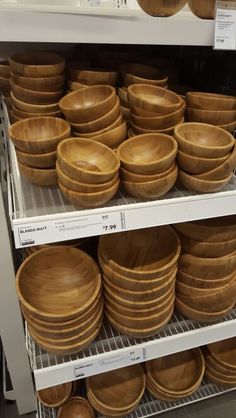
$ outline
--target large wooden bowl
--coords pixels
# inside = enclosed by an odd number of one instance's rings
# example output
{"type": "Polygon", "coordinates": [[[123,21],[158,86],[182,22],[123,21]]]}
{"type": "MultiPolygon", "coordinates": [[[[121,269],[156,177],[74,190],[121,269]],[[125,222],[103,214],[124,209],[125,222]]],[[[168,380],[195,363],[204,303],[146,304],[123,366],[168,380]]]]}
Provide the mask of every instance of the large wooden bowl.
{"type": "Polygon", "coordinates": [[[129,181],[135,183],[140,183],[149,182],[155,180],[157,180],[166,176],[172,172],[174,170],[175,166],[175,161],[168,169],[157,174],[142,174],[134,173],[130,171],[123,167],[120,167],[120,175],[124,180],[129,181]]]}
{"type": "Polygon", "coordinates": [[[168,78],[163,72],[156,68],[151,66],[135,63],[126,63],[121,65],[120,69],[122,80],[122,84],[126,87],[133,84],[145,84],[154,85],[162,87],[166,87],[168,82],[168,78]]]}
{"type": "MultiPolygon", "coordinates": [[[[212,175],[209,179],[208,173],[219,167],[225,163],[226,163],[229,158],[230,154],[228,154],[225,156],[217,158],[204,158],[196,157],[179,150],[177,157],[177,162],[180,168],[187,172],[191,174],[199,174],[203,173],[203,175],[198,177],[203,179],[212,180],[219,180],[212,175]]],[[[227,174],[223,175],[221,179],[227,177],[227,174]]]]}
{"type": "Polygon", "coordinates": [[[47,187],[48,186],[56,186],[58,182],[57,179],[57,173],[55,168],[37,168],[31,167],[21,163],[22,162],[18,161],[19,169],[23,176],[27,178],[28,181],[36,185],[41,186],[47,187]]]}
{"type": "Polygon", "coordinates": [[[230,306],[226,309],[213,312],[206,312],[192,308],[188,305],[183,302],[180,298],[180,294],[176,295],[175,303],[175,307],[177,311],[178,311],[186,317],[192,319],[196,320],[200,322],[213,322],[220,319],[224,317],[233,309],[234,305],[234,304],[230,306]]]}
{"type": "Polygon", "coordinates": [[[171,16],[175,14],[183,8],[187,1],[188,0],[169,0],[165,1],[161,0],[156,0],[154,3],[153,0],[138,0],[138,3],[141,8],[148,14],[152,16],[166,17],[171,16]]]}
{"type": "Polygon", "coordinates": [[[199,257],[208,257],[206,258],[215,257],[221,257],[230,254],[236,250],[236,239],[220,242],[208,243],[210,242],[199,241],[193,240],[182,235],[180,235],[181,244],[183,252],[199,257]]]}
{"type": "Polygon", "coordinates": [[[43,105],[27,103],[15,97],[12,91],[11,92],[10,96],[14,106],[21,110],[25,112],[31,113],[35,113],[36,115],[34,116],[37,116],[37,114],[47,114],[58,111],[60,110],[57,101],[56,103],[43,105]]]}
{"type": "Polygon", "coordinates": [[[110,86],[93,86],[78,90],[68,94],[61,99],[59,103],[59,107],[66,117],[72,122],[78,123],[87,122],[97,119],[106,114],[114,105],[116,101],[116,93],[114,88],[110,86]]]}
{"type": "Polygon", "coordinates": [[[211,289],[212,293],[214,290],[212,289],[217,289],[220,287],[228,285],[232,280],[234,276],[234,273],[231,274],[221,279],[214,279],[198,278],[184,272],[179,269],[178,272],[177,277],[177,281],[185,284],[191,287],[202,289],[211,289]]]}
{"type": "Polygon", "coordinates": [[[198,257],[188,254],[181,254],[179,261],[179,266],[180,270],[195,277],[200,278],[211,279],[223,278],[228,275],[232,274],[235,270],[236,266],[236,251],[230,254],[222,257],[212,258],[198,257]]]}
{"type": "Polygon", "coordinates": [[[58,75],[62,73],[65,67],[65,59],[61,55],[49,52],[32,51],[30,52],[25,52],[17,53],[9,58],[9,63],[14,73],[18,75],[33,77],[46,77],[58,75]]]}
{"type": "Polygon", "coordinates": [[[236,167],[236,143],[233,149],[233,150],[226,160],[223,162],[217,167],[205,173],[203,173],[197,176],[200,179],[212,181],[210,180],[220,180],[227,177],[228,176],[233,172],[236,167]]]}
{"type": "Polygon", "coordinates": [[[216,192],[222,189],[225,185],[229,183],[233,175],[233,173],[232,173],[228,176],[227,177],[220,180],[213,181],[211,180],[206,180],[195,177],[188,174],[182,170],[179,170],[179,177],[178,177],[180,182],[184,187],[190,191],[192,191],[200,193],[209,193],[216,192]]]}
{"type": "Polygon", "coordinates": [[[17,99],[23,101],[23,102],[38,105],[36,104],[43,105],[52,104],[58,102],[59,100],[63,95],[63,90],[46,92],[40,91],[35,91],[23,88],[11,82],[11,88],[14,95],[17,99]]]}
{"type": "Polygon", "coordinates": [[[127,139],[128,136],[127,131],[127,126],[126,122],[122,122],[121,124],[114,128],[108,131],[92,137],[94,141],[102,143],[113,149],[117,148],[123,141],[127,139]]]}
{"type": "Polygon", "coordinates": [[[12,73],[11,78],[14,84],[21,87],[25,89],[42,92],[53,92],[62,90],[64,85],[65,75],[63,74],[55,76],[38,78],[32,77],[19,76],[12,73]]]}
{"type": "Polygon", "coordinates": [[[222,129],[215,126],[199,123],[186,123],[177,126],[174,131],[174,135],[179,145],[179,149],[185,153],[192,155],[196,157],[207,158],[216,158],[225,156],[233,149],[234,145],[234,139],[231,134],[227,132],[222,129]]]}
{"type": "Polygon", "coordinates": [[[23,151],[16,150],[17,157],[20,162],[24,165],[36,168],[50,168],[55,167],[56,161],[56,151],[48,152],[50,153],[38,154],[33,154],[22,152],[23,151]]]}
{"type": "Polygon", "coordinates": [[[233,337],[233,338],[221,341],[211,344],[210,343],[207,347],[210,353],[210,354],[217,363],[230,371],[236,372],[236,337],[233,337]]]}
{"type": "Polygon", "coordinates": [[[220,108],[222,111],[226,111],[235,110],[236,108],[236,100],[233,96],[229,96],[225,95],[209,93],[199,92],[188,92],[186,97],[187,99],[187,103],[190,108],[192,108],[204,110],[211,110],[218,111],[220,108]]]}
{"type": "Polygon", "coordinates": [[[233,382],[228,380],[230,379],[224,379],[221,377],[219,378],[214,372],[210,371],[208,367],[206,367],[206,369],[205,374],[208,380],[213,383],[219,386],[219,384],[222,388],[222,386],[225,388],[235,388],[235,383],[231,383],[233,382]]]}
{"type": "Polygon", "coordinates": [[[65,405],[60,408],[58,414],[58,418],[79,418],[77,417],[84,418],[95,418],[95,414],[93,409],[89,402],[85,399],[80,397],[73,397],[69,399],[69,400],[65,405]]]}
{"type": "Polygon", "coordinates": [[[61,384],[45,389],[37,391],[37,396],[41,404],[45,405],[46,407],[53,408],[57,408],[63,405],[67,402],[71,395],[72,389],[72,382],[66,382],[68,383],[61,384]]]}
{"type": "Polygon", "coordinates": [[[118,78],[118,72],[116,71],[108,70],[100,68],[77,68],[79,67],[73,65],[69,65],[68,72],[71,79],[72,80],[83,84],[88,86],[99,85],[107,85],[114,86],[117,84],[118,78]]]}
{"type": "Polygon", "coordinates": [[[112,179],[118,172],[120,164],[119,159],[113,151],[105,145],[89,139],[70,138],[60,143],[57,149],[57,156],[61,169],[69,176],[77,181],[96,184],[103,183],[112,179]]]}
{"type": "Polygon", "coordinates": [[[17,108],[18,107],[13,106],[12,109],[14,113],[14,115],[20,118],[21,119],[23,119],[35,117],[44,117],[46,116],[59,117],[61,116],[61,112],[59,110],[51,112],[46,113],[38,113],[26,112],[17,108]]]}
{"type": "Polygon", "coordinates": [[[186,111],[187,119],[188,121],[197,122],[215,125],[223,125],[231,123],[236,120],[236,110],[227,111],[221,110],[204,110],[187,107],[186,111]]]}
{"type": "Polygon", "coordinates": [[[130,278],[141,279],[145,277],[149,279],[161,277],[169,272],[173,270],[179,257],[180,251],[180,242],[178,236],[170,226],[162,226],[153,228],[131,231],[103,236],[100,237],[99,244],[99,251],[105,262],[119,273],[130,278]]]}
{"type": "Polygon", "coordinates": [[[215,14],[215,10],[216,0],[207,0],[209,1],[201,0],[188,0],[188,5],[190,9],[194,14],[200,18],[205,19],[214,19],[215,14]]]}
{"type": "Polygon", "coordinates": [[[99,294],[101,286],[101,276],[97,265],[91,257],[82,251],[76,248],[65,246],[52,247],[40,250],[28,257],[21,265],[17,273],[16,280],[17,293],[20,301],[27,311],[37,318],[48,321],[57,322],[73,318],[90,308],[97,298],[99,294]],[[63,293],[63,299],[59,296],[63,293]]]}

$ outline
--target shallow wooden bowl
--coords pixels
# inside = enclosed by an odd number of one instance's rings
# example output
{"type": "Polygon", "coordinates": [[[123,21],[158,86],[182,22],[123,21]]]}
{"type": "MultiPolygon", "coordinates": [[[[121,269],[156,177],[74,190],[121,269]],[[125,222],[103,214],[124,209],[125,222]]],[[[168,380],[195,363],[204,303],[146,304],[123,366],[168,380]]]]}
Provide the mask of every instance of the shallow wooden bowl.
{"type": "MultiPolygon", "coordinates": [[[[156,388],[151,381],[150,381],[147,376],[147,381],[146,388],[150,393],[154,399],[172,402],[183,398],[182,396],[180,397],[172,395],[171,396],[164,393],[159,389],[156,388]]],[[[191,393],[185,396],[190,396],[192,392],[189,392],[191,393]]],[[[195,389],[194,390],[195,392],[195,389]]]]}
{"type": "Polygon", "coordinates": [[[236,337],[234,337],[229,339],[210,344],[207,347],[211,355],[215,361],[223,367],[229,370],[230,371],[236,372],[236,337]]]}
{"type": "Polygon", "coordinates": [[[58,414],[58,418],[76,418],[80,417],[81,418],[95,418],[95,414],[93,409],[89,402],[85,399],[81,397],[73,397],[69,399],[69,400],[65,405],[60,408],[58,414]]]}
{"type": "MultiPolygon", "coordinates": [[[[199,176],[199,178],[203,178],[208,177],[208,172],[210,172],[216,168],[220,167],[223,164],[229,159],[230,153],[225,156],[217,158],[204,158],[196,157],[179,150],[177,156],[177,162],[179,167],[188,173],[193,174],[199,174],[203,173],[203,176],[199,176]]],[[[206,179],[210,180],[216,180],[218,179],[212,176],[206,179]]],[[[226,175],[221,177],[223,178],[227,177],[227,172],[226,175]]],[[[235,157],[235,167],[236,165],[236,156],[235,157]]],[[[236,151],[235,154],[236,155],[236,151]]]]}
{"type": "Polygon", "coordinates": [[[138,0],[138,3],[141,8],[148,14],[152,16],[167,17],[171,16],[175,14],[183,8],[187,1],[188,0],[167,0],[169,1],[158,0],[154,2],[151,0],[138,0]]]}
{"type": "Polygon", "coordinates": [[[43,117],[48,116],[55,117],[59,117],[61,116],[61,112],[59,110],[57,111],[45,113],[37,113],[25,112],[21,110],[14,106],[12,108],[15,116],[16,116],[22,119],[30,118],[35,117],[43,117]]]}
{"type": "Polygon", "coordinates": [[[79,249],[67,246],[52,246],[49,248],[43,249],[36,252],[27,258],[21,265],[17,273],[16,282],[18,296],[23,306],[35,317],[47,321],[58,322],[71,319],[76,317],[91,307],[96,300],[99,294],[101,286],[101,276],[97,265],[91,257],[79,249]],[[60,297],[63,291],[63,301],[60,297]],[[33,276],[36,279],[32,280],[33,276]]]}
{"type": "Polygon", "coordinates": [[[232,370],[229,370],[229,368],[221,363],[221,361],[220,363],[217,357],[217,359],[213,357],[210,353],[208,349],[207,349],[204,354],[206,365],[209,366],[217,372],[224,375],[227,374],[228,377],[236,379],[236,371],[232,370]]]}
{"type": "Polygon", "coordinates": [[[17,150],[16,151],[17,157],[20,162],[24,165],[35,168],[50,168],[54,167],[55,169],[56,159],[56,151],[48,152],[50,153],[38,154],[33,154],[27,153],[17,150]]]}
{"type": "Polygon", "coordinates": [[[236,265],[236,252],[234,252],[225,256],[221,257],[212,258],[198,257],[188,254],[181,254],[179,261],[179,266],[180,270],[186,273],[198,278],[213,279],[223,278],[231,274],[235,271],[236,265]]]}
{"type": "Polygon", "coordinates": [[[218,127],[210,125],[199,123],[183,123],[185,124],[179,125],[175,128],[174,135],[178,142],[179,148],[183,152],[196,157],[207,158],[217,158],[226,156],[234,147],[234,139],[231,134],[218,127]]]}
{"type": "Polygon", "coordinates": [[[0,77],[5,78],[10,78],[11,68],[7,60],[5,61],[0,61],[0,77]]]}
{"type": "Polygon", "coordinates": [[[131,110],[135,112],[136,107],[143,109],[148,112],[157,113],[160,115],[162,115],[174,112],[180,108],[182,104],[182,100],[179,96],[172,92],[166,89],[160,87],[144,84],[139,84],[137,85],[132,85],[128,87],[128,100],[131,110]]]}
{"type": "Polygon", "coordinates": [[[160,178],[155,180],[143,182],[131,182],[123,179],[122,184],[126,192],[130,195],[138,198],[151,199],[156,199],[164,195],[172,189],[175,184],[178,177],[178,168],[176,164],[171,172],[160,178]]]}
{"type": "Polygon", "coordinates": [[[33,51],[25,52],[17,53],[9,58],[9,63],[14,73],[18,75],[33,77],[37,78],[40,77],[46,77],[58,75],[62,73],[65,67],[65,59],[61,55],[49,52],[33,51]]]}
{"type": "Polygon", "coordinates": [[[233,173],[226,177],[221,180],[214,181],[201,179],[194,176],[192,176],[181,170],[179,170],[179,180],[184,187],[190,191],[192,191],[200,193],[209,193],[216,192],[222,189],[225,185],[229,183],[232,177],[233,173]]]}
{"type": "Polygon", "coordinates": [[[229,96],[225,95],[209,93],[199,92],[188,92],[186,97],[188,106],[191,108],[205,110],[211,110],[218,111],[220,108],[222,111],[226,111],[235,110],[236,108],[236,100],[233,96],[229,96]]]}
{"type": "Polygon", "coordinates": [[[22,162],[18,161],[20,173],[24,175],[23,176],[27,178],[28,181],[36,185],[41,186],[47,187],[48,186],[56,186],[57,184],[57,173],[55,168],[37,168],[31,167],[21,163],[22,162]]]}
{"type": "Polygon", "coordinates": [[[229,124],[221,125],[218,126],[225,130],[232,134],[234,134],[234,132],[236,128],[236,121],[233,122],[229,124]]]}
{"type": "Polygon", "coordinates": [[[97,119],[104,115],[110,110],[111,110],[115,103],[117,98],[115,89],[110,86],[91,86],[68,94],[61,99],[59,103],[59,106],[66,118],[72,122],[78,123],[89,122],[95,119],[97,119]]]}
{"type": "Polygon", "coordinates": [[[25,112],[33,113],[37,114],[35,116],[38,114],[46,114],[58,111],[60,110],[59,107],[58,102],[52,104],[42,105],[38,105],[27,103],[23,101],[18,99],[14,96],[13,92],[11,92],[11,97],[13,105],[19,109],[25,112]]]}
{"type": "Polygon", "coordinates": [[[179,235],[181,242],[182,250],[187,253],[199,257],[208,257],[206,258],[215,257],[220,257],[225,256],[231,253],[236,250],[236,239],[220,242],[211,243],[202,241],[193,240],[182,235],[179,235]]]}
{"type": "Polygon", "coordinates": [[[168,77],[160,70],[154,67],[147,65],[135,63],[126,63],[121,65],[120,70],[122,79],[122,83],[126,88],[133,84],[146,84],[158,86],[162,87],[166,87],[168,83],[168,77]]]}
{"type": "Polygon", "coordinates": [[[36,78],[34,77],[26,77],[17,75],[13,73],[11,73],[11,78],[14,84],[23,88],[26,89],[34,91],[43,92],[54,92],[62,90],[64,86],[65,76],[66,75],[62,74],[56,76],[36,78]]]}
{"type": "Polygon", "coordinates": [[[236,110],[225,111],[223,110],[204,110],[187,107],[186,111],[187,119],[188,121],[193,122],[197,122],[215,125],[223,125],[231,123],[236,120],[236,110]]]}
{"type": "Polygon", "coordinates": [[[120,164],[119,159],[113,151],[105,145],[89,139],[70,138],[60,143],[57,149],[57,156],[61,169],[70,177],[80,182],[98,184],[110,181],[118,172],[120,164]]]}
{"type": "Polygon", "coordinates": [[[9,135],[14,144],[16,148],[24,152],[33,153],[37,154],[55,151],[57,146],[59,142],[66,138],[70,137],[70,125],[65,121],[63,119],[44,116],[46,117],[38,117],[25,119],[15,123],[9,129],[9,135]]]}
{"type": "Polygon", "coordinates": [[[22,101],[26,103],[37,105],[43,105],[52,104],[58,102],[59,100],[63,95],[63,90],[46,92],[40,91],[35,91],[23,88],[11,82],[11,88],[15,98],[22,101]]]}
{"type": "Polygon", "coordinates": [[[131,171],[130,171],[123,167],[120,167],[120,174],[123,179],[131,182],[138,183],[148,182],[162,178],[171,173],[175,167],[175,163],[173,163],[168,169],[157,174],[149,174],[149,175],[134,173],[131,171]]]}
{"type": "Polygon", "coordinates": [[[207,180],[211,181],[220,180],[229,176],[232,174],[236,167],[236,143],[235,145],[232,152],[228,156],[228,158],[224,161],[217,167],[207,172],[201,174],[197,176],[196,177],[200,179],[207,180]]]}
{"type": "Polygon", "coordinates": [[[127,131],[127,126],[126,122],[121,122],[121,124],[114,128],[108,131],[92,137],[94,141],[102,143],[113,149],[118,147],[120,144],[126,140],[128,136],[127,131]]]}
{"type": "Polygon", "coordinates": [[[176,296],[175,303],[175,307],[177,311],[178,311],[186,317],[192,319],[196,320],[200,322],[213,322],[224,317],[233,309],[234,305],[234,304],[223,310],[214,312],[206,312],[192,308],[188,305],[187,305],[180,299],[180,295],[178,293],[176,296]]]}
{"type": "Polygon", "coordinates": [[[84,84],[88,86],[99,85],[105,85],[114,86],[117,84],[118,78],[118,73],[117,71],[102,69],[104,68],[76,68],[75,66],[71,66],[69,65],[68,71],[70,78],[74,81],[84,84]]]}
{"type": "Polygon", "coordinates": [[[157,134],[146,134],[133,137],[122,143],[118,149],[118,156],[120,159],[123,166],[134,173],[143,174],[158,174],[168,169],[174,163],[177,152],[177,142],[170,136],[163,134],[157,134]]]}
{"type": "Polygon", "coordinates": [[[45,405],[47,407],[52,408],[56,408],[61,406],[67,402],[71,395],[72,389],[72,382],[66,382],[68,383],[61,384],[37,391],[37,397],[41,404],[45,405]]]}
{"type": "Polygon", "coordinates": [[[198,278],[184,272],[179,269],[178,272],[177,277],[177,281],[185,284],[192,287],[203,289],[211,289],[213,292],[213,289],[225,286],[231,282],[234,276],[234,273],[231,274],[220,279],[214,279],[198,278]]]}
{"type": "Polygon", "coordinates": [[[194,14],[200,18],[205,19],[214,19],[215,14],[215,10],[216,0],[208,0],[207,2],[204,0],[188,0],[188,5],[190,9],[194,14]]]}
{"type": "Polygon", "coordinates": [[[180,242],[178,236],[170,226],[159,227],[130,231],[123,233],[112,234],[100,237],[99,244],[99,251],[105,262],[119,273],[129,278],[141,279],[145,277],[149,279],[161,277],[169,272],[173,270],[179,257],[180,251],[180,242]]]}

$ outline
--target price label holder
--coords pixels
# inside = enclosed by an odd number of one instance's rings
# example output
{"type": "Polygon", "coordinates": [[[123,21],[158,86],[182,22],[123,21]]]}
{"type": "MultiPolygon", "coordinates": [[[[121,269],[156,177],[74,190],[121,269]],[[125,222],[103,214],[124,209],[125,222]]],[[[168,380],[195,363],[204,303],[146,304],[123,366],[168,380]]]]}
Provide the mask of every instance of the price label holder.
{"type": "Polygon", "coordinates": [[[231,1],[222,2],[224,1],[216,1],[215,25],[214,44],[214,49],[221,50],[236,50],[236,4],[231,1]]]}

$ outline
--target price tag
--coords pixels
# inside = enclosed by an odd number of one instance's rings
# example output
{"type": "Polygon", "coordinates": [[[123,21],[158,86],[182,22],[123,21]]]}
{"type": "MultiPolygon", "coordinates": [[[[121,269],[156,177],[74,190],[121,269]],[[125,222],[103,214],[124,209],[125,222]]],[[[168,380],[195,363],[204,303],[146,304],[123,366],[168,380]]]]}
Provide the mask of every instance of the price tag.
{"type": "Polygon", "coordinates": [[[224,50],[232,50],[236,49],[236,14],[235,3],[233,6],[231,2],[226,2],[225,4],[221,2],[217,2],[216,14],[215,27],[215,31],[214,48],[224,50]]]}

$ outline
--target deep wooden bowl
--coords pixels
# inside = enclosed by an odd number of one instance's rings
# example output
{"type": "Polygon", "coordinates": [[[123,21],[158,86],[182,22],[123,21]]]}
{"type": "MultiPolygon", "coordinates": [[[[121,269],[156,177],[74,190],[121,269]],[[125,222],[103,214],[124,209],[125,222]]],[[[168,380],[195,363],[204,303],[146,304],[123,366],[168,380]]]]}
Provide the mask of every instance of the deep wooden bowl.
{"type": "Polygon", "coordinates": [[[190,155],[203,158],[213,158],[224,157],[231,151],[234,146],[234,139],[231,134],[227,132],[220,128],[205,124],[199,123],[183,123],[185,124],[179,125],[175,128],[174,135],[178,143],[180,150],[190,155]]]}
{"type": "Polygon", "coordinates": [[[216,192],[222,189],[225,185],[229,183],[232,177],[233,173],[231,174],[227,177],[221,180],[214,181],[210,180],[204,180],[188,174],[181,170],[179,170],[179,180],[184,187],[189,190],[192,191],[200,193],[207,193],[216,192]]]}
{"type": "Polygon", "coordinates": [[[207,347],[210,353],[214,360],[222,366],[230,371],[236,372],[236,337],[234,337],[229,339],[210,344],[207,347]]]}
{"type": "Polygon", "coordinates": [[[48,152],[50,153],[38,154],[33,154],[27,153],[17,150],[16,151],[17,157],[20,162],[24,165],[36,168],[50,168],[54,167],[55,169],[56,159],[56,151],[48,152]]]}
{"type": "Polygon", "coordinates": [[[127,194],[138,198],[151,199],[156,199],[164,195],[172,189],[175,184],[178,177],[178,168],[176,164],[171,172],[160,178],[155,180],[143,182],[131,182],[123,179],[122,184],[127,194]]]}
{"type": "Polygon", "coordinates": [[[19,76],[13,73],[11,73],[11,78],[14,84],[21,87],[25,89],[42,92],[53,92],[62,90],[64,86],[65,76],[64,74],[58,75],[57,76],[45,77],[38,78],[30,77],[19,76]]]}
{"type": "Polygon", "coordinates": [[[223,125],[231,123],[236,120],[236,110],[227,111],[221,110],[204,110],[187,107],[186,112],[187,120],[191,122],[197,122],[215,125],[223,125]]]}
{"type": "Polygon", "coordinates": [[[14,73],[18,75],[33,77],[37,78],[42,77],[56,76],[62,73],[65,67],[65,59],[61,55],[49,52],[33,51],[25,52],[17,53],[9,58],[9,63],[14,73]]]}
{"type": "Polygon", "coordinates": [[[97,142],[89,139],[70,138],[60,143],[57,149],[57,156],[61,169],[69,176],[81,182],[97,184],[106,182],[114,178],[119,169],[120,163],[118,158],[112,150],[103,144],[97,142]]]}
{"type": "Polygon", "coordinates": [[[124,142],[119,146],[117,154],[121,161],[121,163],[125,168],[134,173],[143,174],[158,174],[168,169],[174,163],[177,152],[177,142],[170,136],[163,134],[144,134],[131,138],[124,142]]]}
{"type": "Polygon", "coordinates": [[[110,86],[93,86],[78,90],[73,92],[66,95],[60,100],[59,105],[61,110],[68,120],[72,122],[79,123],[88,122],[99,118],[107,113],[114,105],[116,101],[116,92],[114,88],[110,86]]]}
{"type": "Polygon", "coordinates": [[[188,0],[167,0],[169,1],[158,0],[154,2],[151,0],[138,0],[138,3],[141,8],[148,14],[152,16],[166,17],[171,16],[175,14],[183,8],[187,1],[188,0]]]}
{"type": "Polygon", "coordinates": [[[38,114],[46,114],[58,111],[60,110],[59,107],[58,102],[52,104],[42,105],[38,105],[27,103],[23,101],[18,99],[14,96],[13,92],[11,92],[11,99],[14,106],[21,110],[25,112],[33,113],[37,114],[35,116],[38,114]]]}
{"type": "Polygon", "coordinates": [[[73,397],[69,399],[69,400],[65,405],[60,408],[58,414],[58,418],[78,418],[78,416],[81,418],[95,418],[95,414],[93,409],[89,402],[85,399],[81,397],[73,397]]]}
{"type": "Polygon", "coordinates": [[[235,271],[236,265],[236,252],[234,252],[225,256],[221,257],[212,258],[198,257],[188,254],[181,254],[179,261],[179,266],[180,270],[186,273],[198,278],[213,279],[223,278],[231,274],[235,271]]]}
{"type": "Polygon", "coordinates": [[[145,277],[149,279],[161,277],[169,272],[173,270],[179,257],[180,251],[180,242],[178,236],[170,226],[162,226],[161,227],[151,228],[120,233],[113,234],[100,237],[99,244],[99,251],[105,262],[119,273],[129,278],[141,279],[145,277]]]}
{"type": "Polygon", "coordinates": [[[145,110],[145,111],[157,113],[160,115],[162,115],[174,112],[179,109],[182,105],[182,100],[179,96],[172,92],[166,89],[160,87],[144,84],[140,84],[136,85],[132,85],[128,87],[128,100],[131,110],[135,112],[136,107],[138,107],[145,110]]]}
{"type": "Polygon", "coordinates": [[[218,126],[225,130],[232,134],[233,134],[236,128],[236,121],[233,122],[229,124],[221,125],[218,126]]]}
{"type": "Polygon", "coordinates": [[[146,84],[158,86],[166,88],[168,81],[168,77],[160,70],[154,67],[147,65],[135,63],[126,63],[121,65],[120,70],[121,75],[122,79],[122,83],[126,88],[133,84],[146,84]]]}
{"type": "Polygon", "coordinates": [[[207,2],[204,0],[188,0],[188,5],[190,9],[194,14],[200,18],[205,19],[214,19],[215,14],[215,10],[216,0],[208,0],[207,2]]]}
{"type": "Polygon", "coordinates": [[[197,176],[197,178],[210,181],[213,180],[220,180],[227,177],[228,176],[230,176],[236,167],[236,143],[233,149],[233,150],[226,160],[222,162],[219,166],[207,172],[201,174],[197,176]]]}
{"type": "Polygon", "coordinates": [[[180,299],[180,295],[176,295],[175,303],[175,307],[177,311],[178,311],[186,317],[192,319],[196,320],[200,322],[213,322],[222,318],[228,314],[234,306],[234,304],[223,310],[214,312],[206,312],[192,308],[188,305],[187,305],[180,299]]]}
{"type": "Polygon", "coordinates": [[[118,117],[113,123],[109,125],[105,128],[97,131],[84,133],[80,133],[74,130],[72,132],[75,137],[82,137],[88,139],[92,139],[97,136],[105,133],[110,131],[123,124],[123,117],[121,111],[118,117]]]}
{"type": "Polygon", "coordinates": [[[120,167],[120,174],[122,179],[136,183],[148,182],[159,179],[166,176],[167,175],[171,172],[172,172],[175,167],[175,163],[173,163],[168,169],[157,174],[148,174],[150,175],[134,173],[131,171],[130,171],[123,167],[120,167]]]}
{"type": "Polygon", "coordinates": [[[226,285],[230,283],[234,277],[234,273],[224,277],[225,278],[219,279],[212,279],[198,278],[194,277],[191,275],[184,272],[179,269],[177,275],[177,281],[185,284],[192,287],[203,289],[211,289],[211,291],[218,288],[226,285]]]}
{"type": "MultiPolygon", "coordinates": [[[[184,153],[184,152],[179,150],[177,156],[177,162],[180,168],[190,174],[199,174],[203,173],[203,176],[199,176],[199,178],[203,178],[208,177],[208,173],[219,167],[229,159],[230,153],[225,156],[217,158],[205,158],[195,157],[189,154],[184,153]]],[[[216,180],[218,179],[212,176],[211,177],[206,180],[216,180]]],[[[228,177],[226,173],[225,177],[223,174],[222,178],[228,177]]],[[[236,160],[236,155],[235,159],[236,160]]]]}
{"type": "Polygon", "coordinates": [[[21,163],[22,162],[18,161],[20,173],[24,175],[23,176],[27,178],[28,181],[36,185],[45,187],[50,186],[56,186],[57,184],[57,176],[56,169],[54,168],[37,168],[31,167],[21,163]]]}
{"type": "Polygon", "coordinates": [[[24,152],[33,153],[37,154],[40,153],[45,153],[55,151],[57,146],[59,142],[66,138],[70,137],[70,125],[65,121],[63,119],[44,116],[46,117],[38,117],[25,119],[15,123],[9,127],[9,135],[14,144],[16,148],[24,152]]]}
{"type": "Polygon", "coordinates": [[[21,265],[16,276],[16,284],[18,296],[23,306],[35,317],[47,321],[58,322],[76,317],[86,311],[96,300],[99,294],[101,286],[101,276],[97,265],[91,257],[82,251],[76,248],[65,246],[52,246],[49,248],[43,249],[36,252],[27,258],[21,265]],[[63,291],[63,300],[59,297],[63,291]],[[57,303],[60,298],[60,304],[57,303]],[[31,277],[35,277],[34,281],[31,277]]]}
{"type": "Polygon", "coordinates": [[[113,149],[118,147],[122,142],[127,139],[128,136],[127,131],[127,126],[126,122],[122,122],[121,124],[114,128],[108,131],[92,137],[94,141],[102,143],[113,149]]]}
{"type": "Polygon", "coordinates": [[[220,108],[222,111],[226,111],[235,110],[236,108],[236,100],[233,96],[229,96],[220,94],[207,93],[201,92],[188,92],[186,97],[188,106],[191,108],[206,110],[211,110],[218,111],[220,108]]]}
{"type": "Polygon", "coordinates": [[[57,408],[63,405],[67,402],[71,395],[72,389],[72,382],[66,382],[68,383],[61,384],[45,389],[37,391],[37,397],[40,402],[47,407],[52,408],[57,408]]]}
{"type": "Polygon", "coordinates": [[[43,105],[52,104],[58,102],[59,100],[63,95],[63,90],[46,92],[40,91],[35,91],[23,88],[11,82],[11,88],[15,98],[24,102],[27,103],[38,105],[43,105]]]}
{"type": "Polygon", "coordinates": [[[182,235],[179,235],[183,252],[199,257],[208,257],[206,258],[215,257],[220,257],[228,255],[236,250],[236,239],[220,242],[211,243],[202,241],[193,240],[182,235]]]}
{"type": "Polygon", "coordinates": [[[61,116],[61,112],[59,110],[57,111],[45,113],[35,113],[25,112],[19,109],[14,106],[12,108],[15,116],[16,116],[22,119],[30,118],[35,117],[43,117],[48,116],[55,117],[59,117],[61,116]]]}
{"type": "Polygon", "coordinates": [[[101,68],[77,68],[76,66],[70,65],[69,64],[68,72],[71,79],[72,80],[76,82],[84,84],[88,86],[99,85],[105,85],[114,86],[117,84],[118,78],[118,72],[101,68]]]}
{"type": "Polygon", "coordinates": [[[9,65],[8,61],[0,61],[0,77],[5,78],[10,78],[11,68],[9,65]]]}

